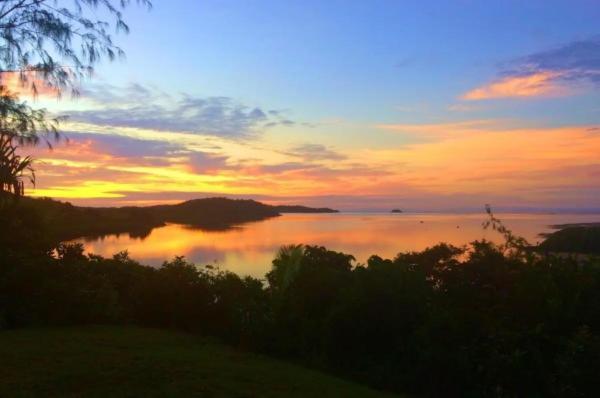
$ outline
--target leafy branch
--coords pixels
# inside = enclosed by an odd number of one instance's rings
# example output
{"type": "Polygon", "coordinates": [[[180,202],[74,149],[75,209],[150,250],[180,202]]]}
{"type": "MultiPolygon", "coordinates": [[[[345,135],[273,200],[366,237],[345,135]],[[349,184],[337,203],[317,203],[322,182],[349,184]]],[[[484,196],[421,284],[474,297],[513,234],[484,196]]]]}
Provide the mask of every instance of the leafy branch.
{"type": "Polygon", "coordinates": [[[502,235],[504,239],[504,243],[498,246],[501,251],[516,258],[529,258],[531,251],[530,249],[531,245],[525,238],[515,234],[502,223],[502,221],[495,216],[489,204],[485,204],[485,210],[489,218],[483,224],[483,228],[487,229],[491,228],[492,230],[496,231],[502,235]]]}

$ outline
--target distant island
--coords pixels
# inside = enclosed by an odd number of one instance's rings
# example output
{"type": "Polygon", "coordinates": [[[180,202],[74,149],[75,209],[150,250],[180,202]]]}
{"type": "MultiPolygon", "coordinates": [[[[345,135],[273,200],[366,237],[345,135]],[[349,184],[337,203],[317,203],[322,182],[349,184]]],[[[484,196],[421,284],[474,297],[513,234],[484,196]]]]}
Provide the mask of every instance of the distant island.
{"type": "Polygon", "coordinates": [[[600,222],[592,222],[590,223],[575,223],[559,224],[551,225],[550,228],[557,230],[561,230],[569,228],[580,227],[590,228],[593,227],[600,227],[600,222]]]}
{"type": "Polygon", "coordinates": [[[273,206],[275,210],[281,213],[337,213],[340,211],[329,208],[313,208],[304,206],[294,205],[279,205],[277,206],[273,206]]]}
{"type": "Polygon", "coordinates": [[[189,200],[175,205],[160,205],[141,207],[130,206],[126,207],[81,207],[47,198],[38,199],[25,197],[20,200],[20,206],[37,215],[51,233],[51,240],[62,241],[85,237],[95,237],[114,234],[127,233],[133,237],[145,237],[155,228],[171,223],[186,225],[195,228],[207,230],[224,230],[243,223],[262,220],[279,216],[283,213],[334,213],[338,210],[327,208],[312,208],[304,206],[277,206],[265,204],[254,200],[231,199],[219,197],[189,200]]]}
{"type": "Polygon", "coordinates": [[[402,210],[396,208],[394,209],[393,210],[392,208],[391,213],[402,213],[402,210]]]}

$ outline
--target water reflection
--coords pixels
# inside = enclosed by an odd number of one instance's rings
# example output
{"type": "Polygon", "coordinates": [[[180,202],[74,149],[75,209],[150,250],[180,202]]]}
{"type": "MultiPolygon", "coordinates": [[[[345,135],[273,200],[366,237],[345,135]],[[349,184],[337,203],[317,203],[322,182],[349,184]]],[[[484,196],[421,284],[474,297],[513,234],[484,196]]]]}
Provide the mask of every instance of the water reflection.
{"type": "MultiPolygon", "coordinates": [[[[297,243],[314,244],[355,255],[358,262],[365,262],[372,253],[391,258],[401,251],[419,250],[442,241],[458,245],[482,238],[498,241],[499,237],[494,231],[484,231],[481,226],[486,218],[484,214],[365,214],[340,213],[336,214],[290,214],[221,231],[207,231],[174,224],[156,228],[143,238],[130,236],[125,234],[77,240],[84,243],[87,252],[108,256],[127,248],[132,257],[146,264],[157,265],[177,255],[183,255],[193,262],[203,264],[217,264],[222,268],[241,274],[262,277],[268,271],[275,252],[282,244],[297,243]]],[[[550,231],[549,226],[555,224],[600,221],[600,215],[512,214],[501,214],[500,218],[514,231],[534,243],[540,240],[539,234],[550,231]]]]}

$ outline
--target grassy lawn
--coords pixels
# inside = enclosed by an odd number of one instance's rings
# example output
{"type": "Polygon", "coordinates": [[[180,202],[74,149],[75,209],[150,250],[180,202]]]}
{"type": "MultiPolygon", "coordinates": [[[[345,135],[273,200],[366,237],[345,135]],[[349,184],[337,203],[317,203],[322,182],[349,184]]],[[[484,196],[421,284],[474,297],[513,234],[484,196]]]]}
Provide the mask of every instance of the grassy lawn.
{"type": "Polygon", "coordinates": [[[166,397],[172,396],[233,397],[392,397],[361,386],[291,364],[257,355],[241,352],[208,339],[181,333],[130,327],[80,327],[79,328],[37,329],[0,332],[0,397],[68,396],[75,397],[166,397]]]}

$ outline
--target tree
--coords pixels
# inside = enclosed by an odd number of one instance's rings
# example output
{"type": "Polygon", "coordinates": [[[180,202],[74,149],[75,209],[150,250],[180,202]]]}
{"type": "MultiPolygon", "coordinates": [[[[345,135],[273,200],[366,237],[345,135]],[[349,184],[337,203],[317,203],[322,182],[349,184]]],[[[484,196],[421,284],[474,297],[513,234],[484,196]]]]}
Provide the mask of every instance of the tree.
{"type": "Polygon", "coordinates": [[[32,159],[28,156],[23,158],[16,153],[16,149],[9,138],[5,136],[0,136],[0,194],[4,195],[8,192],[18,196],[22,195],[24,191],[24,185],[23,180],[28,174],[30,182],[33,184],[35,183],[35,174],[32,165],[32,159]]]}
{"type": "MultiPolygon", "coordinates": [[[[45,110],[33,108],[25,102],[20,102],[7,85],[7,80],[16,78],[23,89],[31,91],[34,96],[38,94],[41,85],[52,90],[59,96],[67,89],[76,95],[76,81],[92,73],[94,65],[103,58],[112,60],[125,54],[113,41],[109,30],[127,33],[129,29],[122,16],[122,11],[131,4],[132,0],[72,0],[67,7],[62,0],[0,0],[0,137],[2,144],[0,195],[10,192],[20,196],[23,192],[22,178],[29,170],[29,180],[34,181],[31,157],[21,158],[17,153],[18,146],[36,144],[42,139],[49,145],[60,137],[58,127],[60,119],[49,119],[45,110]],[[96,17],[97,12],[107,13],[112,20],[107,22],[96,17]]],[[[134,0],[139,5],[151,7],[151,0],[134,0]]]]}
{"type": "Polygon", "coordinates": [[[33,185],[35,181],[35,173],[32,165],[33,161],[30,156],[22,157],[17,152],[19,145],[32,144],[37,144],[40,138],[40,132],[42,132],[47,143],[49,137],[58,138],[58,119],[49,119],[44,110],[35,110],[23,103],[18,102],[15,96],[0,87],[0,199],[11,193],[18,197],[24,193],[24,185],[23,180],[28,179],[33,185]]]}
{"type": "MultiPolygon", "coordinates": [[[[37,90],[36,79],[41,78],[43,83],[59,90],[72,86],[73,79],[91,73],[95,64],[104,57],[111,60],[124,55],[123,51],[113,43],[109,30],[112,26],[117,33],[122,32],[126,33],[130,30],[122,17],[122,10],[130,4],[132,0],[73,0],[71,8],[62,6],[62,0],[0,0],[0,39],[3,43],[0,47],[0,73],[15,72],[19,74],[24,83],[29,83],[32,90],[37,90]],[[98,11],[105,11],[113,18],[112,22],[97,19],[94,14],[98,11]]],[[[151,0],[136,0],[137,3],[151,8],[151,0]]]]}
{"type": "Polygon", "coordinates": [[[275,291],[282,292],[286,290],[292,282],[298,273],[300,268],[302,259],[304,255],[304,246],[302,245],[291,244],[280,247],[275,258],[272,263],[272,270],[267,275],[270,287],[275,291]]]}

